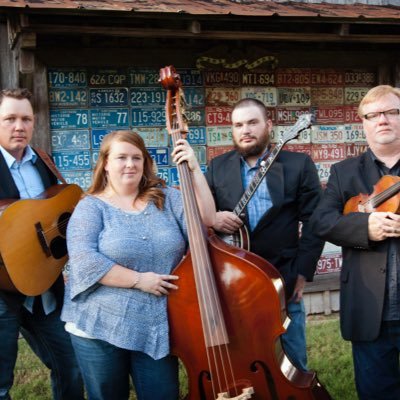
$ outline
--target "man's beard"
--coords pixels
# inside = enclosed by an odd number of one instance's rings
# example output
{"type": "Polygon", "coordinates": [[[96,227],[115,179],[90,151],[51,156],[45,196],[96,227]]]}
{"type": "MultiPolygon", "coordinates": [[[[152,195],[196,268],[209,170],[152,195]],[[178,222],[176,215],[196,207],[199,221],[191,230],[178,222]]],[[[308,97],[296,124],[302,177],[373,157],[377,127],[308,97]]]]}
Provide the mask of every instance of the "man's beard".
{"type": "Polygon", "coordinates": [[[259,138],[255,144],[250,147],[243,148],[236,140],[233,141],[234,147],[237,152],[244,158],[256,156],[261,156],[268,145],[269,143],[269,137],[268,133],[266,133],[261,137],[259,138]]]}

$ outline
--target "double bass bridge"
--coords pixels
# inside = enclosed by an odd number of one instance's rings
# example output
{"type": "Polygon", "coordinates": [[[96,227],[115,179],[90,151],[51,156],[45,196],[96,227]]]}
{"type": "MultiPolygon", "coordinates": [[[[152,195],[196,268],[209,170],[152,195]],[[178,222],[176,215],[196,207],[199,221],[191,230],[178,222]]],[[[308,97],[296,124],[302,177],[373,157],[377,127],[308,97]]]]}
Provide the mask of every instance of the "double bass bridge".
{"type": "Polygon", "coordinates": [[[225,399],[234,400],[243,400],[250,399],[254,393],[254,391],[253,387],[250,387],[242,389],[242,393],[237,396],[233,397],[229,397],[229,395],[227,392],[221,393],[219,393],[217,399],[215,400],[227,400],[225,399]]]}

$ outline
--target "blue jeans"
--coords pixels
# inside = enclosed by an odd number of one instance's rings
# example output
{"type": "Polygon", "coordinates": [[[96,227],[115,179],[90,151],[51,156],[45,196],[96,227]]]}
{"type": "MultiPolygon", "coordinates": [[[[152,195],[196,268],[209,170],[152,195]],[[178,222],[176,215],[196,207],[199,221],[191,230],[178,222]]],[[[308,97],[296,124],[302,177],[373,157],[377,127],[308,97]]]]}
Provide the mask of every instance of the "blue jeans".
{"type": "Polygon", "coordinates": [[[156,361],[144,353],[120,348],[101,340],[84,338],[71,334],[71,338],[83,376],[89,400],[127,400],[129,396],[129,375],[132,379],[138,400],[177,400],[179,395],[178,362],[177,358],[173,356],[168,356],[156,361]]]}
{"type": "Polygon", "coordinates": [[[352,342],[353,359],[357,392],[360,400],[396,400],[400,399],[400,378],[399,365],[400,343],[400,324],[394,325],[383,323],[379,336],[376,340],[369,342],[352,342]]]}
{"type": "Polygon", "coordinates": [[[300,370],[307,371],[306,335],[306,318],[304,302],[302,299],[299,303],[292,302],[288,302],[287,307],[287,313],[291,320],[291,321],[287,330],[281,337],[281,341],[284,352],[295,366],[300,370]]]}
{"type": "Polygon", "coordinates": [[[19,330],[21,332],[34,352],[51,371],[51,380],[53,400],[77,400],[84,399],[83,390],[83,383],[69,336],[64,329],[64,324],[60,319],[60,311],[56,310],[48,315],[40,314],[32,314],[22,306],[17,313],[11,310],[0,297],[0,400],[7,400],[11,398],[9,392],[13,384],[13,373],[17,357],[19,330]]]}

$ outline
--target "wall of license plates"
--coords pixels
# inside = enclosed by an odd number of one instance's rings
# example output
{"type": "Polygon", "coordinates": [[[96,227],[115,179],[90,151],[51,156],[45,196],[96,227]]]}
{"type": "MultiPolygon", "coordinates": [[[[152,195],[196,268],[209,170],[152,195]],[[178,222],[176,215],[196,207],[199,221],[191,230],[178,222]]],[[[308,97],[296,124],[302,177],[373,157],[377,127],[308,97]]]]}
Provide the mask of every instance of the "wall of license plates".
{"type": "MultiPolygon", "coordinates": [[[[271,142],[277,142],[284,131],[294,124],[301,114],[312,112],[315,116],[315,123],[311,128],[300,133],[299,137],[287,143],[284,149],[308,153],[315,162],[322,185],[326,184],[331,164],[351,156],[357,156],[367,149],[361,121],[357,115],[357,105],[368,89],[376,84],[376,73],[369,70],[351,69],[278,68],[273,71],[179,69],[187,105],[186,114],[190,121],[188,139],[205,171],[208,160],[233,148],[230,115],[232,105],[242,98],[248,97],[257,98],[265,103],[274,125],[271,142]]],[[[157,68],[110,68],[106,69],[78,68],[48,69],[48,78],[52,151],[55,163],[69,183],[75,183],[86,189],[91,183],[92,170],[96,162],[101,141],[105,134],[115,129],[133,129],[141,135],[158,167],[158,173],[170,185],[179,185],[179,177],[170,157],[171,145],[165,126],[165,114],[164,109],[166,92],[158,81],[159,75],[157,68]]],[[[319,262],[317,274],[340,271],[341,263],[340,249],[328,243],[319,262]]]]}

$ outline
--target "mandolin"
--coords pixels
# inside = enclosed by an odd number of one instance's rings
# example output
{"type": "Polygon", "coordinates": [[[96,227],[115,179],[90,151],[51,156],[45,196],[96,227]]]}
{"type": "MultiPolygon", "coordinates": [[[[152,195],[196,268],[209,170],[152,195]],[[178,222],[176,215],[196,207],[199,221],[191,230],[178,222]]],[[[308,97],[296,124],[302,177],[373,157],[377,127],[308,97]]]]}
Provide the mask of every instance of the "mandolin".
{"type": "Polygon", "coordinates": [[[74,184],[53,185],[36,198],[16,200],[14,199],[0,200],[0,255],[0,289],[7,291],[20,293],[31,296],[39,295],[49,289],[59,276],[67,260],[66,233],[67,224],[72,213],[82,194],[82,189],[74,184]]]}
{"type": "MultiPolygon", "coordinates": [[[[281,138],[274,148],[261,162],[258,170],[233,211],[234,214],[243,220],[244,218],[244,211],[247,205],[261,183],[270,168],[285,144],[289,141],[294,139],[304,130],[311,126],[313,118],[313,114],[302,114],[294,125],[284,132],[281,138]]],[[[248,229],[244,223],[238,230],[232,234],[218,233],[218,234],[227,244],[242,248],[246,250],[250,250],[250,242],[248,229]]]]}

